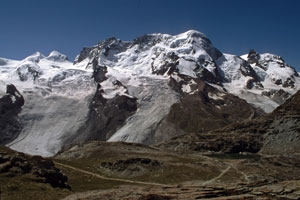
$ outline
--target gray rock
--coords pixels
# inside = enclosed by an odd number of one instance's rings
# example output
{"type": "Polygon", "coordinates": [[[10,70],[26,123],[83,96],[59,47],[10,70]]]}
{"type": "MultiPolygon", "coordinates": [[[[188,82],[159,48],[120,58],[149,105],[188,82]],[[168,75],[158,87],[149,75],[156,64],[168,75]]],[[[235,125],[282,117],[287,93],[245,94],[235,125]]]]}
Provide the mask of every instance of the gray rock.
{"type": "Polygon", "coordinates": [[[7,85],[7,89],[6,94],[1,98],[0,99],[0,144],[5,144],[11,141],[17,137],[20,132],[22,128],[22,125],[18,116],[18,114],[21,110],[21,109],[25,102],[23,97],[19,92],[14,85],[7,85]]]}

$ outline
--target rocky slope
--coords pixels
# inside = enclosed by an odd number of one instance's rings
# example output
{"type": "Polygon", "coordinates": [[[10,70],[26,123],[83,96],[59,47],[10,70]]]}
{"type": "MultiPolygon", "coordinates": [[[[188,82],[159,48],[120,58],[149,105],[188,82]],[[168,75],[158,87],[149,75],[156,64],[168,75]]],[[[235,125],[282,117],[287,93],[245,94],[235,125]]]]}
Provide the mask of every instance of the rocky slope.
{"type": "Polygon", "coordinates": [[[148,144],[153,144],[180,135],[192,132],[201,132],[222,127],[231,123],[257,117],[262,111],[269,112],[282,103],[299,88],[299,75],[278,56],[271,54],[261,54],[251,51],[249,55],[241,57],[220,52],[203,33],[191,30],[178,35],[156,34],[144,35],[132,41],[123,41],[114,37],[100,42],[96,46],[84,48],[72,63],[67,60],[68,57],[53,50],[47,57],[37,52],[21,61],[17,61],[0,58],[0,94],[4,94],[4,88],[6,84],[13,83],[24,97],[25,103],[19,115],[22,123],[22,130],[13,136],[14,140],[6,144],[12,148],[32,154],[51,156],[58,152],[63,146],[88,140],[121,141],[148,144]]]}
{"type": "Polygon", "coordinates": [[[130,185],[122,186],[117,189],[93,191],[74,194],[63,199],[65,200],[77,200],[81,199],[88,200],[94,200],[99,199],[108,200],[113,199],[136,200],[182,200],[191,199],[230,200],[267,200],[271,199],[278,200],[282,199],[289,200],[295,200],[299,198],[299,191],[300,187],[298,181],[285,181],[287,182],[275,183],[267,185],[261,185],[255,186],[249,185],[241,185],[237,186],[227,185],[208,186],[196,187],[181,186],[177,187],[166,187],[162,188],[156,187],[128,186],[130,185]]]}
{"type": "Polygon", "coordinates": [[[225,90],[220,90],[200,80],[194,79],[184,75],[177,75],[185,81],[177,82],[173,81],[173,88],[177,89],[182,87],[185,82],[194,82],[191,87],[194,92],[191,94],[182,94],[182,98],[179,103],[176,103],[172,105],[168,114],[162,121],[156,130],[153,135],[154,140],[153,145],[162,141],[167,141],[176,136],[197,132],[197,133],[206,132],[210,130],[221,128],[231,123],[255,118],[260,115],[262,111],[252,106],[245,101],[229,93],[225,92],[225,90]]]}
{"type": "Polygon", "coordinates": [[[54,164],[52,160],[43,158],[39,156],[30,156],[22,153],[16,152],[6,147],[0,146],[0,198],[7,199],[55,199],[60,198],[70,193],[71,186],[68,183],[68,179],[54,164]]]}
{"type": "Polygon", "coordinates": [[[6,91],[6,95],[0,98],[0,144],[5,144],[15,139],[21,131],[22,127],[18,114],[20,113],[21,109],[24,104],[24,98],[16,88],[14,85],[7,85],[6,91]]]}
{"type": "Polygon", "coordinates": [[[300,115],[299,104],[300,106],[300,90],[296,94],[291,97],[283,104],[277,108],[271,113],[260,117],[254,120],[250,120],[238,123],[234,123],[224,128],[209,132],[203,133],[192,134],[180,136],[160,145],[162,147],[179,151],[211,151],[229,153],[249,152],[256,153],[258,152],[263,154],[288,155],[300,154],[299,148],[300,140],[299,142],[300,132],[299,127],[300,123],[299,119],[300,115]]]}

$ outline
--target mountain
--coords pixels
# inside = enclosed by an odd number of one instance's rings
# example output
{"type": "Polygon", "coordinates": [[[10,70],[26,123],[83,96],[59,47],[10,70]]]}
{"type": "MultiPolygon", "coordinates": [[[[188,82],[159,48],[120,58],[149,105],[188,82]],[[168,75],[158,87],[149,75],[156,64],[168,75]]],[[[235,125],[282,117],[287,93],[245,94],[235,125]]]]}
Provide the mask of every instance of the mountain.
{"type": "Polygon", "coordinates": [[[56,154],[62,147],[91,140],[118,141],[152,144],[168,140],[176,136],[183,135],[193,132],[204,132],[223,127],[232,123],[255,118],[265,112],[271,112],[299,89],[299,76],[295,69],[287,65],[281,57],[271,54],[258,54],[252,50],[247,56],[239,56],[224,54],[214,47],[209,39],[201,32],[191,30],[181,34],[173,36],[165,34],[150,34],[139,37],[132,41],[123,41],[113,37],[100,42],[95,46],[83,48],[72,64],[66,56],[53,50],[47,57],[38,52],[20,61],[11,60],[0,58],[0,94],[5,95],[5,85],[13,83],[25,99],[25,103],[18,115],[23,128],[14,134],[13,141],[3,142],[8,146],[14,149],[28,153],[49,156],[56,154]]]}

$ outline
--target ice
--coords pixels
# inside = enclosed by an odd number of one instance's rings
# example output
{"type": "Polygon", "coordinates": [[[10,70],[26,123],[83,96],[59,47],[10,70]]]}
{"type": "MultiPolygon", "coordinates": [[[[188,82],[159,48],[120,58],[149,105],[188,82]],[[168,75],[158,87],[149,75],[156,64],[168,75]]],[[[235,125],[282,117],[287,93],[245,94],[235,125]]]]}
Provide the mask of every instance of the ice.
{"type": "Polygon", "coordinates": [[[196,67],[195,62],[188,61],[182,58],[182,59],[179,60],[179,66],[178,64],[179,73],[182,74],[190,76],[196,78],[196,74],[195,74],[194,70],[196,67]]]}

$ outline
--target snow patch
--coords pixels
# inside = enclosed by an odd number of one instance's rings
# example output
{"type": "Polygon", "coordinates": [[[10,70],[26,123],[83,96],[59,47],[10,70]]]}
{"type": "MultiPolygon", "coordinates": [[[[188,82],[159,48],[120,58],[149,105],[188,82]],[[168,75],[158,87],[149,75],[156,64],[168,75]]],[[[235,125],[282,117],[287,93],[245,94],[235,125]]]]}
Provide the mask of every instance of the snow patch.
{"type": "Polygon", "coordinates": [[[182,91],[186,93],[190,93],[192,90],[189,84],[185,85],[182,85],[182,91]]]}
{"type": "Polygon", "coordinates": [[[225,96],[225,94],[223,93],[218,93],[214,94],[210,92],[208,93],[208,97],[214,100],[224,100],[223,96],[225,96]]]}

